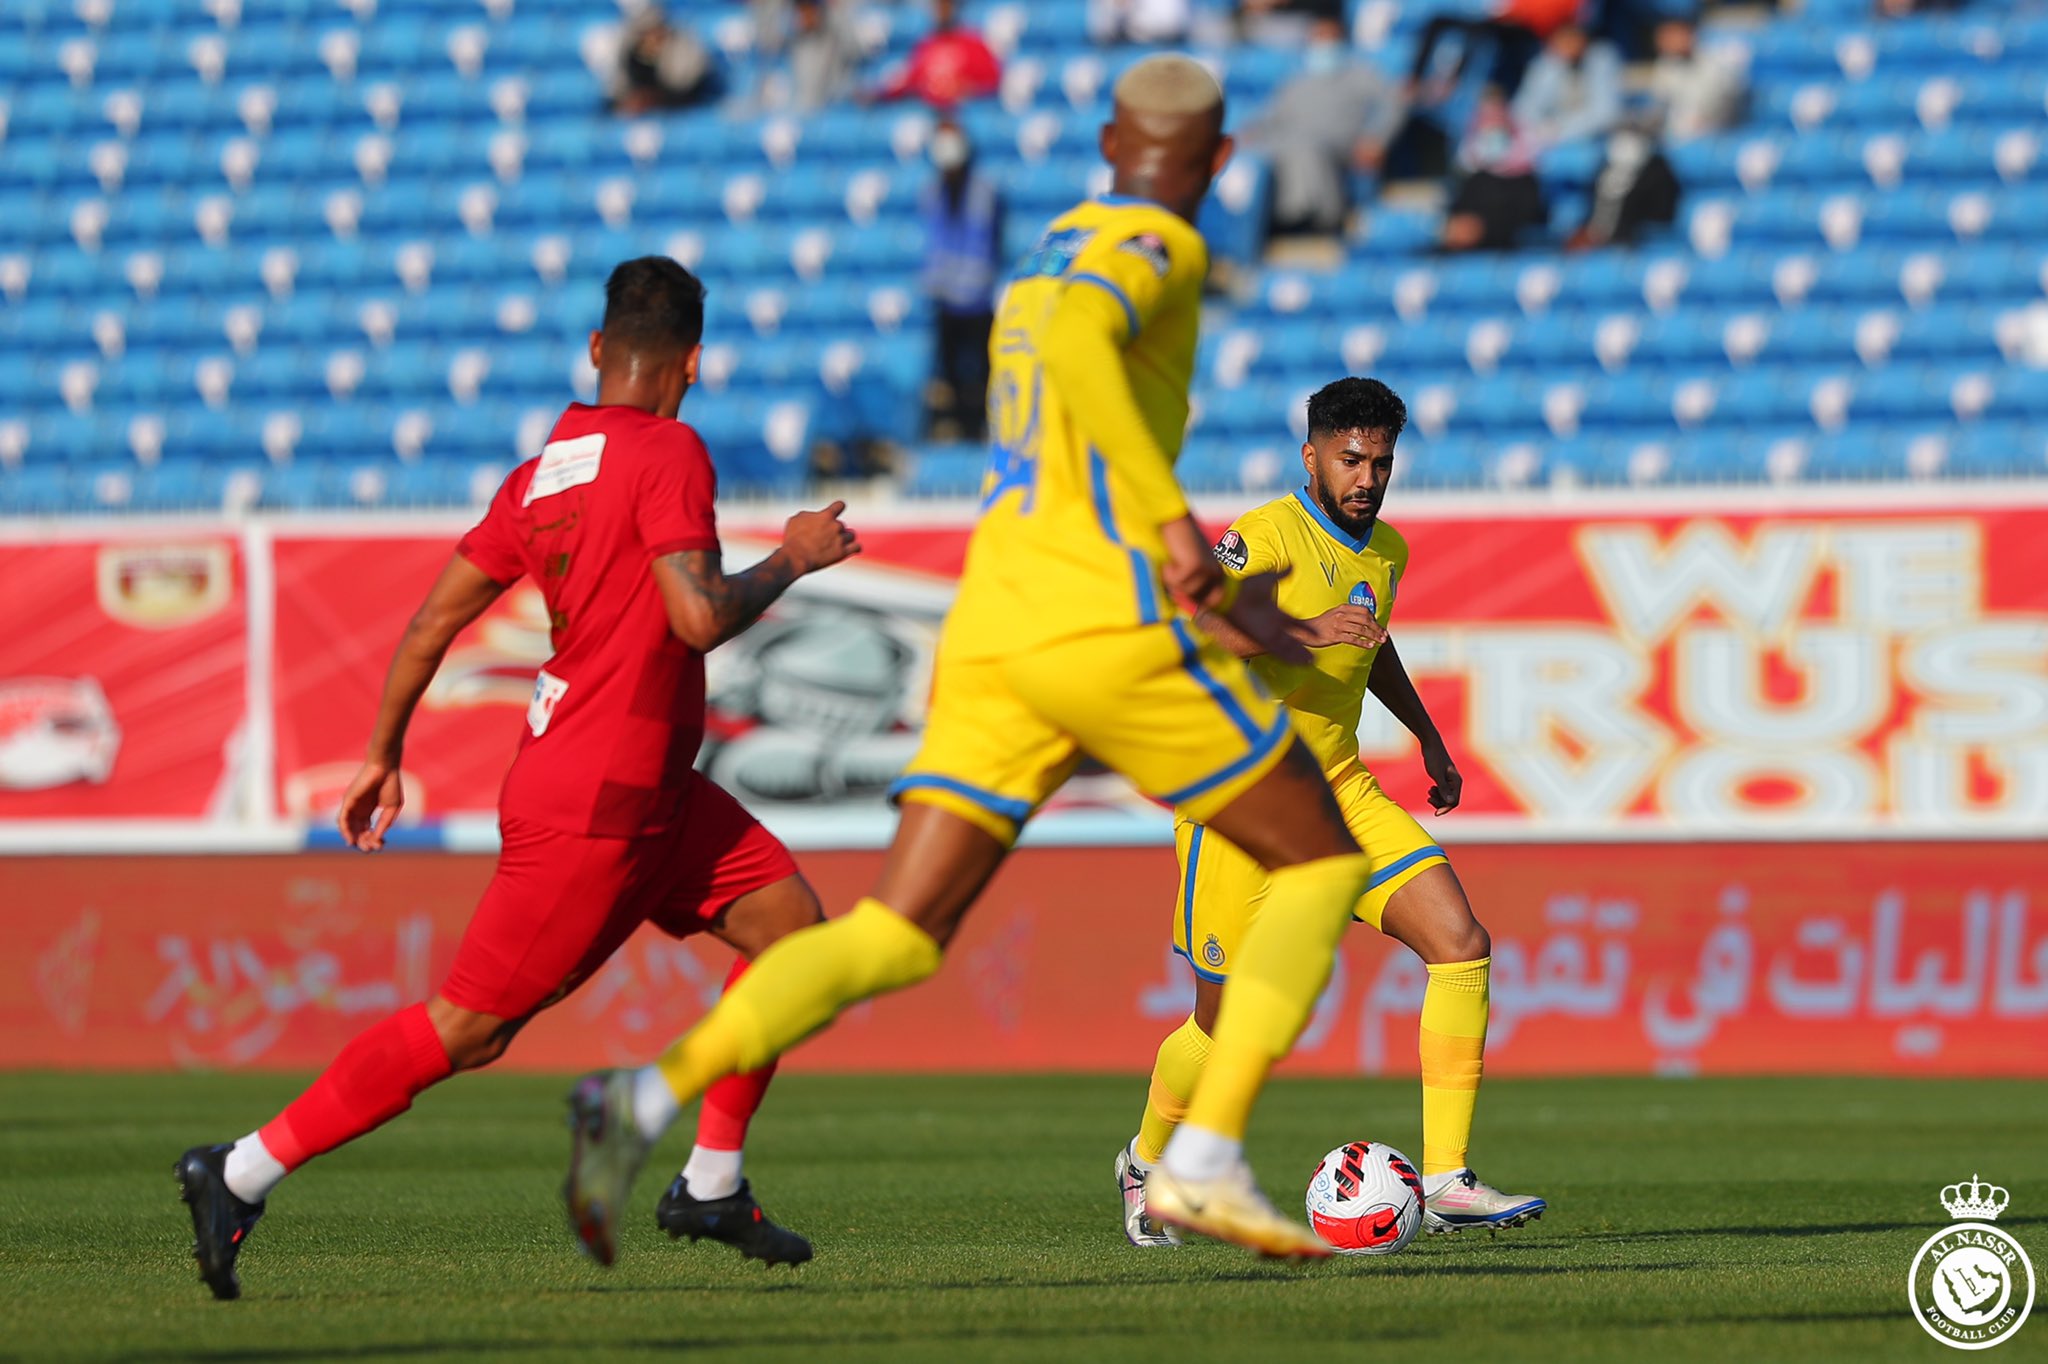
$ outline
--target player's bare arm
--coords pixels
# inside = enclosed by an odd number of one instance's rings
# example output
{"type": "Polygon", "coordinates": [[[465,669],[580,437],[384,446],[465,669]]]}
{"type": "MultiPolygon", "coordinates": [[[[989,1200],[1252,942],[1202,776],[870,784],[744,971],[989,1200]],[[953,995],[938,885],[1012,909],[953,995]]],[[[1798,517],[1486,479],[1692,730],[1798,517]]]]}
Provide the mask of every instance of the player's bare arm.
{"type": "MultiPolygon", "coordinates": [[[[1342,604],[1306,621],[1288,616],[1285,628],[1292,641],[1306,649],[1319,649],[1341,644],[1368,647],[1385,644],[1389,636],[1369,607],[1357,604],[1342,604]]],[[[1270,650],[1218,612],[1205,610],[1197,614],[1197,624],[1238,657],[1249,659],[1266,655],[1270,650]]]]}
{"type": "Polygon", "coordinates": [[[782,544],[764,560],[737,574],[725,574],[718,551],[681,551],[655,557],[652,568],[675,636],[705,653],[747,629],[799,578],[843,561],[861,549],[855,533],[840,520],[846,504],[836,501],[823,510],[799,512],[787,521],[782,544]]]}
{"type": "Polygon", "coordinates": [[[1427,797],[1438,814],[1455,809],[1461,800],[1462,778],[1449,754],[1442,737],[1408,675],[1392,640],[1386,641],[1375,656],[1367,689],[1420,743],[1425,769],[1433,783],[1427,797]]]}
{"type": "Polygon", "coordinates": [[[400,770],[406,731],[415,708],[432,681],[452,640],[496,600],[504,589],[458,553],[448,563],[405,629],[389,667],[366,760],[344,794],[336,824],[348,844],[367,853],[377,851],[402,809],[404,798],[400,770]]]}

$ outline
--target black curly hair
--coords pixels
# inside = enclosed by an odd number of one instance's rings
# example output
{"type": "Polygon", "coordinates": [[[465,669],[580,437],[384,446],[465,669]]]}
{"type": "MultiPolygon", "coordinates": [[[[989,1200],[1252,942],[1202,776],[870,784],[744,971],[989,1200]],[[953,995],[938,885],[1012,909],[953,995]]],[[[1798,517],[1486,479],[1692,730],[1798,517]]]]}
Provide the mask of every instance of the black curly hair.
{"type": "Polygon", "coordinates": [[[1404,428],[1407,414],[1404,402],[1384,382],[1369,378],[1347,377],[1328,384],[1310,396],[1307,405],[1308,433],[1312,438],[1350,431],[1385,431],[1391,439],[1397,439],[1404,428]]]}
{"type": "Polygon", "coordinates": [[[623,261],[612,272],[605,285],[606,305],[602,327],[609,339],[659,354],[697,346],[703,331],[705,288],[699,279],[679,263],[667,257],[649,256],[623,261]]]}

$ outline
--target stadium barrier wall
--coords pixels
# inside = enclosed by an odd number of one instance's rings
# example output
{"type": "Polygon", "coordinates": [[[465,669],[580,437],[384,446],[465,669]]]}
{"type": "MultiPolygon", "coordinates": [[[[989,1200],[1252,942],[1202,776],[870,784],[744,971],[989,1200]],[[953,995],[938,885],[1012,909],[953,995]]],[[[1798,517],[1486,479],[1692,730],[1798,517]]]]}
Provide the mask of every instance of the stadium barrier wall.
{"type": "MultiPolygon", "coordinates": [[[[1392,510],[1412,549],[1392,620],[1401,655],[1450,741],[1466,781],[1460,828],[1510,840],[1595,837],[2039,837],[2048,832],[2048,489],[1947,485],[1504,501],[1399,496],[1392,510]]],[[[0,569],[9,585],[0,640],[0,851],[121,843],[134,820],[171,821],[196,844],[228,848],[322,826],[357,763],[391,647],[466,522],[456,516],[0,524],[0,569]]],[[[807,847],[878,846],[892,824],[881,794],[916,748],[936,636],[966,549],[970,510],[870,507],[850,513],[867,547],[858,560],[804,581],[762,624],[712,655],[706,769],[794,842],[807,847]]],[[[407,755],[409,820],[486,827],[549,636],[539,592],[522,583],[457,643],[417,717],[407,755]]],[[[1039,837],[1061,842],[1157,841],[1159,814],[1116,778],[1082,775],[1056,799],[1039,837]]],[[[1361,748],[1393,796],[1421,809],[1427,784],[1407,734],[1368,704],[1361,748]]],[[[728,511],[728,557],[741,562],[765,547],[780,515],[728,511]]],[[[1239,507],[1209,505],[1203,513],[1218,530],[1239,507]]]]}
{"type": "MultiPolygon", "coordinates": [[[[1808,1072],[2048,1076],[2048,861],[2034,842],[1456,844],[1450,819],[1439,826],[1495,945],[1489,1074],[1808,1072]]],[[[0,919],[0,1068],[312,1068],[371,1019],[428,994],[439,980],[492,861],[474,854],[312,852],[291,856],[20,857],[0,859],[7,911],[0,919]]],[[[1125,847],[1020,851],[968,923],[939,977],[913,991],[858,1008],[791,1057],[799,1069],[1145,1071],[1160,1037],[1192,1007],[1191,974],[1169,948],[1176,878],[1170,849],[1125,847]]],[[[548,1071],[645,1060],[701,1013],[718,991],[730,954],[710,939],[673,941],[645,929],[584,987],[526,1029],[503,1065],[548,1071]]],[[[1424,971],[1411,953],[1356,927],[1290,1069],[1318,1073],[1412,1073],[1424,971]]],[[[850,905],[879,867],[878,852],[806,853],[803,866],[835,913],[850,905]]]]}

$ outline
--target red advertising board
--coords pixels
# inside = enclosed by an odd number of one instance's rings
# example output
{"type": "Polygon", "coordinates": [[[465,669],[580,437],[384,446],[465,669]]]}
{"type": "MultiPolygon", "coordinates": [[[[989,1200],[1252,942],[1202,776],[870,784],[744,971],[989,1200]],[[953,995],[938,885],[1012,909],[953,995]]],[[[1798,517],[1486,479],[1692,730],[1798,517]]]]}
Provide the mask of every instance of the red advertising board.
{"type": "MultiPolygon", "coordinates": [[[[1455,865],[1494,938],[1490,1074],[1804,1072],[2048,1075],[2048,860],[2025,842],[2024,843],[1451,845],[1455,865]]],[[[19,858],[0,861],[1,901],[38,910],[0,918],[0,1067],[316,1067],[365,1023],[434,989],[491,864],[480,856],[330,854],[236,858],[19,858]]],[[[1174,863],[1164,848],[1021,851],[973,915],[937,979],[853,1012],[794,1056],[795,1066],[852,1070],[1141,1070],[1193,999],[1186,966],[1168,953],[1174,863]]],[[[717,992],[729,955],[709,940],[672,941],[644,931],[582,989],[524,1032],[505,1064],[555,1070],[646,1059],[699,1014],[717,992]]],[[[1409,952],[1357,927],[1291,1067],[1315,1073],[1410,1073],[1425,972],[1409,952]]],[[[844,910],[871,880],[877,853],[827,853],[801,859],[831,909],[844,910]]]]}
{"type": "Polygon", "coordinates": [[[0,821],[142,816],[184,818],[231,816],[247,708],[248,616],[239,540],[231,535],[170,535],[0,544],[0,583],[5,583],[0,627],[0,821]]]}
{"type": "MultiPolygon", "coordinates": [[[[1969,826],[2048,830],[2048,507],[1983,507],[1886,513],[1397,515],[1412,552],[1393,613],[1393,635],[1466,776],[1464,815],[1572,832],[1625,823],[1711,831],[1748,823],[1952,832],[1969,826]]],[[[710,772],[757,809],[801,812],[873,805],[916,746],[933,642],[961,561],[968,529],[958,522],[867,530],[861,559],[805,582],[768,620],[712,657],[710,772]]],[[[280,795],[285,809],[305,812],[354,768],[390,647],[453,542],[443,537],[279,540],[277,666],[280,795]]],[[[407,758],[427,814],[489,810],[548,638],[537,592],[520,586],[457,646],[421,715],[407,758]]],[[[1426,784],[1407,737],[1378,707],[1367,705],[1361,748],[1395,797],[1420,808],[1426,784]]],[[[743,563],[767,542],[729,535],[728,557],[743,563]]],[[[1092,788],[1086,800],[1138,800],[1092,788]]]]}

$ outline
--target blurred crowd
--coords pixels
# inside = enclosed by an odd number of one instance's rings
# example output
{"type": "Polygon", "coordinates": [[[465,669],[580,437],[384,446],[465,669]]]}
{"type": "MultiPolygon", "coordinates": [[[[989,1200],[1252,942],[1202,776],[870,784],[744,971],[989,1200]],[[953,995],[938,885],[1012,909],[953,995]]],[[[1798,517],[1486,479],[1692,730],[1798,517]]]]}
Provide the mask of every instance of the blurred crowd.
{"type": "MultiPolygon", "coordinates": [[[[1241,145],[1270,169],[1266,235],[1275,242],[1309,237],[1343,244],[1383,199],[1442,204],[1439,252],[1505,251],[1537,239],[1579,250],[1634,243],[1675,221],[1684,189],[1668,152],[1683,142],[1732,129],[1746,116],[1746,65],[1701,32],[1700,21],[1713,0],[1501,0],[1428,12],[1404,51],[1373,26],[1376,6],[1324,0],[1088,0],[1088,36],[1103,46],[1190,46],[1200,51],[1246,42],[1299,53],[1299,65],[1262,106],[1235,114],[1241,145]]],[[[753,110],[805,113],[844,103],[922,102],[938,119],[927,146],[931,177],[919,201],[927,248],[921,284],[933,319],[933,367],[928,402],[932,435],[973,439],[982,435],[987,368],[986,340],[1006,252],[1003,187],[978,167],[968,133],[952,115],[964,104],[998,94],[1003,62],[952,0],[734,0],[750,17],[755,50],[768,59],[752,89],[733,89],[707,42],[651,2],[623,27],[609,102],[627,117],[729,97],[753,110]],[[906,57],[883,70],[864,40],[863,15],[881,9],[922,30],[906,57]]],[[[1949,7],[1955,0],[1871,0],[1878,16],[1949,7]]]]}

